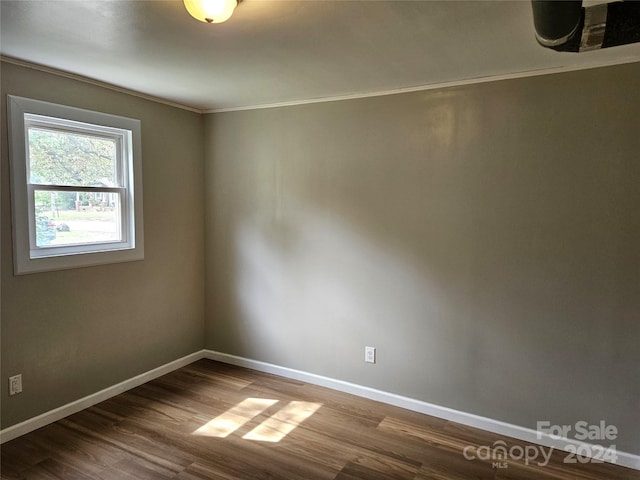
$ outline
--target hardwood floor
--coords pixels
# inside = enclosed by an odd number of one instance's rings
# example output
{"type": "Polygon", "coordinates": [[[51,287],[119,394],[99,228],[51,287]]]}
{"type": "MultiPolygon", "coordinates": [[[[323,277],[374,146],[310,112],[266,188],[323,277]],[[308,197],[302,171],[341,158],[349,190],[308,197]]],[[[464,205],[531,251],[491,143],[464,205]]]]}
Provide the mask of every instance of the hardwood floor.
{"type": "Polygon", "coordinates": [[[201,360],[62,420],[2,445],[1,475],[3,479],[201,480],[206,479],[243,480],[265,479],[338,480],[465,480],[576,479],[587,480],[640,479],[640,472],[609,464],[564,464],[564,454],[554,452],[547,466],[509,460],[499,468],[489,460],[466,460],[463,454],[465,447],[494,446],[494,442],[504,441],[508,448],[525,443],[461,425],[320,387],[208,360],[201,360]]]}

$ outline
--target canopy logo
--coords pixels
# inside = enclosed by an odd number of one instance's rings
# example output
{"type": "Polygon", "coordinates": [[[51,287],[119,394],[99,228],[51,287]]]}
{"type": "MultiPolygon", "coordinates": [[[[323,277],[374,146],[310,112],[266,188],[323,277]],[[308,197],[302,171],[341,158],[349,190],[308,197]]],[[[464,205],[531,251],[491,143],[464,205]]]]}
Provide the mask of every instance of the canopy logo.
{"type": "Polygon", "coordinates": [[[535,462],[539,466],[547,466],[553,452],[553,448],[534,445],[528,445],[524,446],[518,445],[514,445],[508,448],[506,442],[500,440],[493,442],[493,447],[489,446],[482,446],[478,447],[467,445],[462,452],[466,460],[473,460],[478,459],[484,461],[492,461],[492,468],[508,468],[507,460],[513,460],[517,461],[524,460],[525,465],[529,465],[535,462]]]}
{"type": "MultiPolygon", "coordinates": [[[[566,453],[563,463],[600,463],[604,462],[617,463],[616,445],[612,444],[606,447],[592,442],[607,442],[615,440],[618,435],[618,428],[613,425],[607,425],[605,421],[601,421],[597,424],[590,424],[585,421],[579,421],[572,425],[555,425],[548,421],[537,421],[537,440],[546,437],[556,440],[565,440],[569,441],[563,448],[566,453]],[[581,443],[586,440],[590,443],[581,443]]],[[[506,442],[499,440],[490,445],[480,446],[467,445],[463,451],[463,455],[466,460],[472,460],[491,461],[493,468],[508,468],[508,461],[517,461],[528,465],[535,464],[542,467],[547,466],[554,451],[554,447],[547,447],[532,444],[507,446],[506,442]]]]}

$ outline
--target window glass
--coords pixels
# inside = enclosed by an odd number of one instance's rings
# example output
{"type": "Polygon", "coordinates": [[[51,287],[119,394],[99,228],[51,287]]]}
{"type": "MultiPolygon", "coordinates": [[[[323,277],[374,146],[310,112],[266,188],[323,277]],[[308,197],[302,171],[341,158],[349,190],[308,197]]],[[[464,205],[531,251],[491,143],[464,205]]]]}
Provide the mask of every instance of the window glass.
{"type": "Polygon", "coordinates": [[[28,164],[30,182],[37,184],[53,184],[75,186],[114,186],[118,184],[116,176],[117,144],[114,139],[53,130],[36,127],[28,127],[28,164]]]}
{"type": "Polygon", "coordinates": [[[64,245],[74,245],[107,242],[122,242],[122,237],[120,225],[120,207],[119,194],[107,192],[96,192],[50,191],[35,190],[36,242],[37,247],[64,245]]]}

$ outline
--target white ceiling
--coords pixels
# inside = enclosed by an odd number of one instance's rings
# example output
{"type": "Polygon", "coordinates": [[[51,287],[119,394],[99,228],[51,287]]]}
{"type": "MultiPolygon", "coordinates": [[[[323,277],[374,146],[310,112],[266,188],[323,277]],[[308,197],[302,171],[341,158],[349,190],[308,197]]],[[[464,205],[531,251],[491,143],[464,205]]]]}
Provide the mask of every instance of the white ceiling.
{"type": "Polygon", "coordinates": [[[640,61],[640,43],[586,53],[558,53],[541,47],[535,42],[530,1],[338,1],[244,0],[227,23],[212,25],[191,19],[180,0],[59,1],[1,0],[0,51],[3,55],[76,74],[204,111],[348,96],[537,71],[573,69],[640,61]]]}

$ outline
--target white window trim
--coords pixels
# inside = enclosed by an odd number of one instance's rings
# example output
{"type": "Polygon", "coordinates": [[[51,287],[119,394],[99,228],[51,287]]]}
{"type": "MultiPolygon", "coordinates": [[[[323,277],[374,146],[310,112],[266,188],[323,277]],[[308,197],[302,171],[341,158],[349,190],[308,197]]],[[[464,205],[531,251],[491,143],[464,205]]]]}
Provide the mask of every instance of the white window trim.
{"type": "MultiPolygon", "coordinates": [[[[16,275],[46,271],[139,260],[144,259],[144,249],[142,197],[141,126],[138,120],[20,97],[7,95],[10,163],[11,169],[14,270],[16,275]],[[119,136],[126,145],[123,151],[130,151],[133,157],[122,165],[129,168],[120,169],[127,195],[122,195],[121,216],[123,223],[123,241],[42,248],[35,248],[35,233],[29,226],[35,224],[33,202],[33,190],[50,189],[49,185],[35,186],[30,184],[27,169],[27,126],[31,121],[28,114],[54,118],[62,127],[67,126],[76,132],[82,126],[75,122],[100,126],[96,131],[108,134],[125,130],[131,133],[119,136]]],[[[75,192],[83,187],[68,187],[75,192]]],[[[122,192],[121,186],[113,189],[122,192]]],[[[107,192],[109,187],[99,188],[107,192]]]]}

